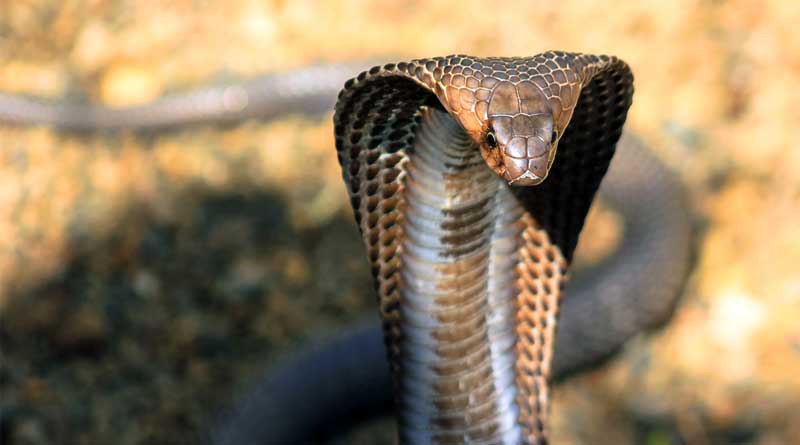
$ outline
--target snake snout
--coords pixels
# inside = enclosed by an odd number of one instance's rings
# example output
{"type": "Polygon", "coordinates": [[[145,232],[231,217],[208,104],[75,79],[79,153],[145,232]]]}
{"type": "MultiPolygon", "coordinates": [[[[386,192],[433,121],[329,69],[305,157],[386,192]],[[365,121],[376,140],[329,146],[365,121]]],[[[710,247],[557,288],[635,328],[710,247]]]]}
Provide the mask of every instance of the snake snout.
{"type": "Polygon", "coordinates": [[[512,116],[496,116],[491,119],[491,126],[496,136],[498,148],[498,154],[502,161],[496,170],[510,185],[519,186],[526,186],[539,184],[546,178],[550,164],[555,152],[555,134],[553,130],[553,119],[549,114],[539,113],[533,114],[519,113],[512,116]]]}
{"type": "Polygon", "coordinates": [[[505,169],[502,175],[505,180],[512,186],[528,186],[537,185],[543,181],[547,176],[548,162],[547,156],[531,159],[526,158],[521,159],[505,156],[503,160],[505,169]]]}

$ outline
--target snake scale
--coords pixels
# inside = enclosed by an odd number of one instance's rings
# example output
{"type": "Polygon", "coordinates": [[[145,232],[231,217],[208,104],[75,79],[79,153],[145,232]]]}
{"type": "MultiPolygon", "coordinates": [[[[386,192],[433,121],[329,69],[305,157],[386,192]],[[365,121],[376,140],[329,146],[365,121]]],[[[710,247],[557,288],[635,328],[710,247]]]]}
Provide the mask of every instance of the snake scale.
{"type": "MultiPolygon", "coordinates": [[[[688,271],[690,231],[684,196],[676,179],[633,137],[621,134],[633,93],[633,77],[627,64],[614,57],[552,51],[525,58],[479,58],[457,55],[375,66],[346,82],[335,106],[334,127],[337,155],[374,278],[385,348],[380,345],[376,326],[368,325],[303,355],[269,375],[215,435],[219,443],[302,442],[345,427],[389,404],[389,388],[394,388],[400,443],[547,444],[550,382],[608,356],[631,336],[666,319],[688,271]],[[567,285],[567,273],[585,218],[610,164],[610,172],[600,194],[625,217],[625,234],[617,252],[567,285]]],[[[78,131],[128,128],[151,131],[191,123],[236,121],[252,117],[271,117],[289,111],[311,112],[329,109],[331,93],[354,66],[319,66],[241,84],[170,97],[134,109],[112,110],[89,106],[52,104],[10,95],[0,95],[0,121],[15,124],[40,123],[78,131]]]]}

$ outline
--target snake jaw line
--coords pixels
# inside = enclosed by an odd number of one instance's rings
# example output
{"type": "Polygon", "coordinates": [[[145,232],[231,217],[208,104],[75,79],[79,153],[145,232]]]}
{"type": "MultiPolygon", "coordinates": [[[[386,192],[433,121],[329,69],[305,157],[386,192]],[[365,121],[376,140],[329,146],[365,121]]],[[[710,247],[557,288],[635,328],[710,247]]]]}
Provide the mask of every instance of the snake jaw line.
{"type": "Polygon", "coordinates": [[[535,175],[529,171],[525,171],[522,175],[508,181],[509,186],[534,186],[539,184],[543,182],[547,177],[540,177],[535,175]]]}

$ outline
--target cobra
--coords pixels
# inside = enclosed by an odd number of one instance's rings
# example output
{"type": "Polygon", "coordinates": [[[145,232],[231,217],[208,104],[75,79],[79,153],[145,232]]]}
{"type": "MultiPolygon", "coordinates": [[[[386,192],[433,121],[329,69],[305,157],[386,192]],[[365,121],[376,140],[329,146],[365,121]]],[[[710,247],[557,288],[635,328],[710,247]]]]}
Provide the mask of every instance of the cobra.
{"type": "Polygon", "coordinates": [[[540,444],[547,443],[550,378],[558,316],[568,269],[587,211],[614,152],[632,100],[633,80],[629,66],[615,57],[549,52],[527,58],[478,58],[461,55],[417,60],[374,68],[347,82],[338,99],[334,121],[339,161],[372,268],[395,390],[401,443],[469,443],[540,444]]]}
{"type": "MultiPolygon", "coordinates": [[[[630,68],[618,58],[551,51],[527,58],[478,58],[458,55],[379,65],[346,82],[335,106],[334,127],[338,158],[374,279],[391,381],[382,378],[380,348],[360,346],[377,336],[370,328],[337,343],[339,355],[312,353],[268,375],[256,394],[217,433],[219,443],[295,442],[309,440],[314,431],[345,428],[349,422],[323,411],[337,394],[342,412],[357,411],[362,397],[348,403],[337,392],[315,391],[315,379],[359,386],[355,378],[379,381],[382,395],[393,389],[401,443],[466,443],[547,444],[551,380],[604,358],[639,330],[659,323],[668,315],[688,269],[690,229],[678,181],[631,136],[620,138],[634,89],[630,68]],[[625,216],[625,236],[617,252],[579,281],[567,284],[568,270],[587,213],[615,152],[619,152],[605,187],[604,197],[625,216]]],[[[315,67],[309,76],[273,76],[264,81],[171,98],[130,110],[60,106],[0,95],[0,119],[14,123],[42,122],[70,129],[160,128],[194,122],[225,121],[278,114],[287,109],[324,109],[327,95],[340,72],[315,67]],[[313,86],[285,96],[285,81],[313,86]]]]}

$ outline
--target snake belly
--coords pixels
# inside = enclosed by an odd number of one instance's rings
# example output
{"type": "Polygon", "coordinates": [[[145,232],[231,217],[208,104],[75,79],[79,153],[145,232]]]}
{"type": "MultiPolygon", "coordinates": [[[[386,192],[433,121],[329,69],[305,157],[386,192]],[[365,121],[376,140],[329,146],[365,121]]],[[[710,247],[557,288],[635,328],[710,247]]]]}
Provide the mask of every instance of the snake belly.
{"type": "Polygon", "coordinates": [[[339,96],[334,117],[337,150],[351,201],[372,268],[395,390],[401,443],[471,443],[538,444],[547,442],[548,387],[558,313],[567,267],[591,201],[612,157],[632,96],[632,76],[626,64],[613,57],[551,52],[528,58],[475,58],[458,55],[375,67],[347,83],[339,96]],[[521,178],[530,187],[510,187],[521,178]]]}

